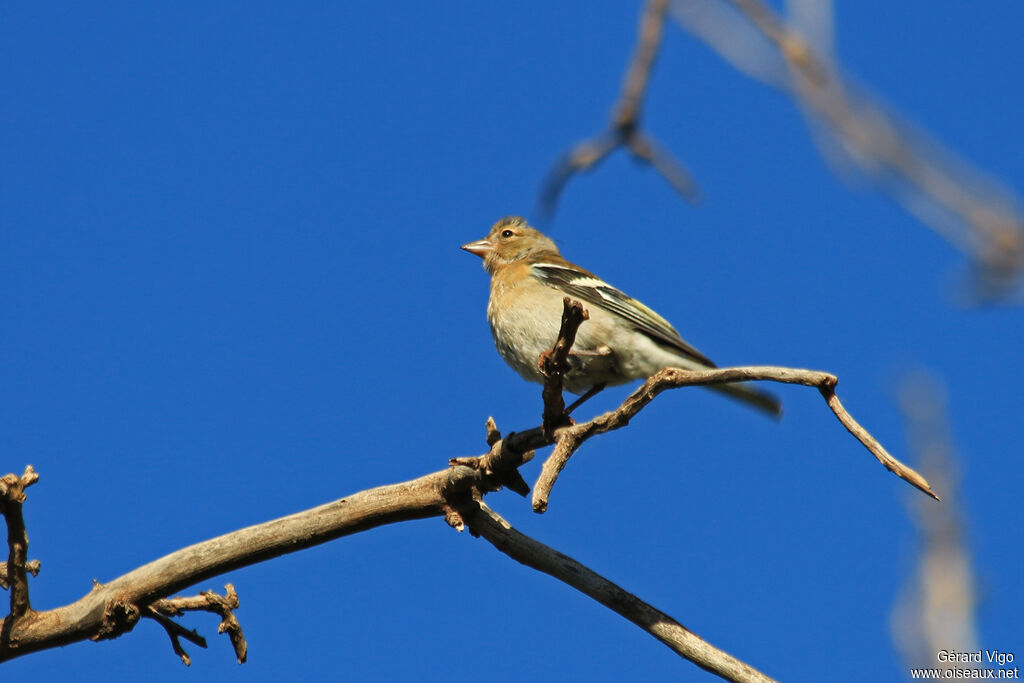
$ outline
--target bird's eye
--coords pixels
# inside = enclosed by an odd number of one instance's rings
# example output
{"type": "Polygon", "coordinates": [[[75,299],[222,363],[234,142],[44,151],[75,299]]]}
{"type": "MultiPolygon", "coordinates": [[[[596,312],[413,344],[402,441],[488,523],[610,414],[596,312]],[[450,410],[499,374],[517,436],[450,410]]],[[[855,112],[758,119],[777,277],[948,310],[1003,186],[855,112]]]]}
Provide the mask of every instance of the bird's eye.
{"type": "Polygon", "coordinates": [[[507,229],[503,231],[502,230],[501,237],[505,238],[509,238],[513,236],[514,234],[515,233],[511,230],[507,229]]]}

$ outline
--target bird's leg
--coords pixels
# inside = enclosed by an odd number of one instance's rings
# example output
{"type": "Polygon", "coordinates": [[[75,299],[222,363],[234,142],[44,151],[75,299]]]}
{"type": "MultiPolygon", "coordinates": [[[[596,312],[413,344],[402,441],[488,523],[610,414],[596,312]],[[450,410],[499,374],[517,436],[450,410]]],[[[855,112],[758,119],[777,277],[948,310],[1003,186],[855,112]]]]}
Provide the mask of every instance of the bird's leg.
{"type": "Polygon", "coordinates": [[[593,386],[566,408],[565,413],[566,415],[570,415],[572,411],[601,391],[607,386],[607,383],[600,383],[593,386]]]}

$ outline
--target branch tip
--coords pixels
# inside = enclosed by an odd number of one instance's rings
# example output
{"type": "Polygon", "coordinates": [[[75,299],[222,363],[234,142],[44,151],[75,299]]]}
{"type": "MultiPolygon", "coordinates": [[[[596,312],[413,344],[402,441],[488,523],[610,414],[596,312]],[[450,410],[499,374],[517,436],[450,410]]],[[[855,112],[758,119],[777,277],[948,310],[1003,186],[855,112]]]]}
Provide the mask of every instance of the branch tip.
{"type": "Polygon", "coordinates": [[[486,442],[489,447],[491,447],[501,439],[501,434],[496,425],[495,419],[491,416],[489,416],[485,424],[486,436],[486,442]]]}
{"type": "Polygon", "coordinates": [[[834,390],[839,379],[833,374],[818,371],[771,366],[747,366],[741,367],[698,370],[667,368],[656,373],[637,389],[616,409],[599,416],[588,422],[560,428],[551,436],[556,446],[546,460],[534,486],[532,509],[540,514],[547,509],[549,496],[555,482],[571,457],[585,441],[594,435],[621,428],[660,393],[668,389],[692,386],[754,381],[771,381],[815,387],[819,390],[829,408],[845,428],[887,469],[934,499],[939,499],[923,476],[888,453],[883,446],[846,411],[834,390]]]}

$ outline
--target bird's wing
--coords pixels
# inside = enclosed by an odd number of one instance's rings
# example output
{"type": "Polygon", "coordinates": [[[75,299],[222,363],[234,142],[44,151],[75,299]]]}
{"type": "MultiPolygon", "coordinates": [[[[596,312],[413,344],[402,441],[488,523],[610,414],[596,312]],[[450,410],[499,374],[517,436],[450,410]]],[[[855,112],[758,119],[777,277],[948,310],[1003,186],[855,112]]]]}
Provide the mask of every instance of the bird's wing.
{"type": "Polygon", "coordinates": [[[569,295],[598,306],[628,321],[634,328],[658,342],[708,367],[715,367],[714,363],[691,345],[684,341],[671,324],[647,306],[632,298],[593,275],[583,270],[554,263],[532,263],[532,271],[540,281],[569,295]]]}

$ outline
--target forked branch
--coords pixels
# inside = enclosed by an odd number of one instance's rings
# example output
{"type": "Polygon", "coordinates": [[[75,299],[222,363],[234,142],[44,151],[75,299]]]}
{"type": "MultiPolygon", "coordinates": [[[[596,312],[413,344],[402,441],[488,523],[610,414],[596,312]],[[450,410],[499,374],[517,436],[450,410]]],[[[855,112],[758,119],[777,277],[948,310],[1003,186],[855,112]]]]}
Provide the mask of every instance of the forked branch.
{"type": "Polygon", "coordinates": [[[772,366],[741,367],[701,370],[689,370],[666,368],[651,377],[616,409],[601,415],[587,422],[559,429],[555,435],[555,448],[545,462],[534,488],[532,503],[535,512],[546,511],[551,490],[560,473],[570,458],[586,440],[593,436],[623,427],[661,392],[674,388],[746,381],[769,381],[817,387],[829,407],[843,425],[884,467],[938,501],[937,496],[923,476],[894,457],[864,428],[846,411],[835,392],[836,376],[825,372],[772,366]]]}
{"type": "MultiPolygon", "coordinates": [[[[488,453],[477,457],[452,459],[449,468],[407,482],[366,490],[313,509],[240,530],[179,550],[104,584],[96,584],[92,591],[74,603],[48,611],[32,611],[28,601],[26,566],[27,538],[21,507],[25,488],[39,479],[30,466],[21,477],[11,474],[0,479],[0,507],[7,522],[10,553],[7,570],[12,589],[10,614],[0,621],[0,661],[81,640],[112,638],[131,630],[141,617],[152,618],[167,630],[175,652],[188,664],[181,638],[205,647],[205,639],[170,619],[187,610],[214,611],[222,616],[220,631],[229,633],[240,663],[246,656],[246,645],[233,612],[239,602],[230,584],[224,597],[208,592],[197,597],[166,599],[171,594],[222,573],[383,525],[428,517],[441,517],[457,528],[469,527],[518,561],[559,578],[639,625],[685,658],[731,681],[767,681],[767,677],[705,642],[662,613],[568,557],[518,533],[481,502],[486,493],[507,486],[525,494],[527,488],[517,469],[532,458],[534,449],[555,443],[556,447],[543,468],[532,500],[535,511],[544,511],[554,481],[573,453],[590,437],[625,426],[633,416],[665,389],[726,382],[768,380],[817,387],[843,425],[890,470],[934,497],[924,478],[895,459],[845,411],[834,392],[836,376],[816,371],[774,367],[746,367],[696,371],[665,369],[650,379],[615,410],[584,423],[545,429],[544,425],[502,437],[492,419],[487,424],[488,453]]],[[[553,358],[564,361],[585,315],[581,303],[565,300],[566,318],[553,358]]]]}
{"type": "Polygon", "coordinates": [[[540,214],[551,216],[554,212],[561,192],[574,174],[592,170],[611,153],[620,147],[628,149],[636,160],[647,163],[665,178],[676,191],[688,201],[695,201],[699,194],[696,183],[687,169],[652,138],[642,132],[640,124],[642,103],[647,91],[653,67],[659,51],[670,0],[648,0],[642,14],[638,34],[637,46],[627,69],[619,99],[613,109],[608,128],[600,134],[579,143],[561,157],[549,171],[542,185],[539,202],[540,214]]]}
{"type": "MultiPolygon", "coordinates": [[[[633,621],[687,659],[731,681],[765,681],[771,680],[683,628],[674,620],[611,583],[579,563],[511,529],[479,502],[485,492],[497,488],[504,469],[520,465],[532,455],[512,447],[517,435],[509,435],[505,447],[492,421],[488,420],[488,437],[493,449],[471,465],[461,464],[408,482],[367,490],[319,507],[231,533],[179,550],[106,584],[97,584],[89,594],[68,606],[0,621],[0,661],[80,640],[112,638],[131,630],[142,616],[158,621],[168,633],[175,653],[187,664],[191,661],[181,644],[181,638],[205,648],[206,639],[169,618],[191,610],[211,611],[222,615],[221,631],[230,633],[239,662],[245,661],[245,643],[232,612],[238,605],[237,595],[229,583],[224,597],[206,591],[198,597],[159,599],[188,585],[221,573],[389,523],[440,515],[451,521],[450,512],[468,521],[468,526],[515,559],[561,579],[633,621]]],[[[530,432],[540,435],[541,427],[530,432]]]]}
{"type": "Polygon", "coordinates": [[[239,664],[244,663],[247,657],[247,644],[242,633],[241,627],[233,611],[239,607],[239,600],[233,584],[229,583],[225,585],[225,595],[221,596],[212,591],[206,591],[195,597],[180,597],[155,601],[148,606],[148,612],[143,615],[155,620],[164,627],[171,639],[174,650],[186,665],[190,665],[190,659],[180,644],[179,637],[183,637],[201,647],[206,648],[206,641],[195,630],[189,631],[169,618],[182,615],[187,611],[205,611],[220,615],[222,619],[217,633],[228,633],[239,664]]]}

